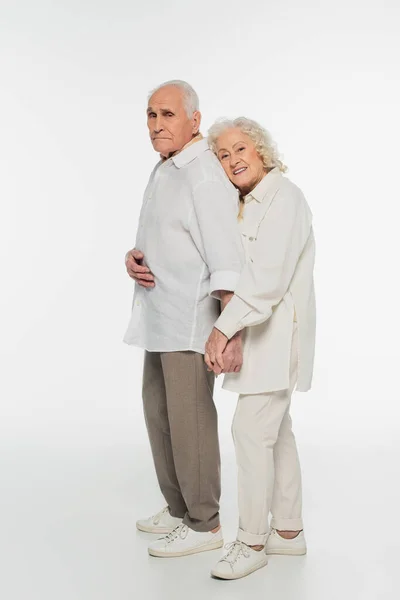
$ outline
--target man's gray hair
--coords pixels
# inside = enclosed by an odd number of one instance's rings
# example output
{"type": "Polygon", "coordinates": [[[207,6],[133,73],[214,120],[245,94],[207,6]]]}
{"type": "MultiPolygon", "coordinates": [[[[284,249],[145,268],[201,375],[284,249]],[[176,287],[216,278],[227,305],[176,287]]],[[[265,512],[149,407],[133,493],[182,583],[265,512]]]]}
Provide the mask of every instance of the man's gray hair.
{"type": "Polygon", "coordinates": [[[159,90],[165,87],[169,86],[173,86],[178,88],[182,91],[185,109],[187,113],[188,117],[192,117],[194,112],[199,110],[199,99],[197,94],[193,88],[190,84],[182,80],[172,80],[163,83],[151,91],[148,96],[148,100],[155,93],[159,90]]]}

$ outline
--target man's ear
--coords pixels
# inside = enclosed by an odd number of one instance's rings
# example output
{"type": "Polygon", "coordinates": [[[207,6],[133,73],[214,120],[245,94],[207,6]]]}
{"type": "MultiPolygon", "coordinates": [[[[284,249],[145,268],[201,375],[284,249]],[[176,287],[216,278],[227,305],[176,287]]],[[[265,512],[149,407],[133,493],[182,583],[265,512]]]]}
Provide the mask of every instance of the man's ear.
{"type": "Polygon", "coordinates": [[[192,120],[193,126],[193,133],[196,134],[199,132],[201,121],[202,116],[201,115],[200,111],[195,111],[193,114],[192,120]]]}

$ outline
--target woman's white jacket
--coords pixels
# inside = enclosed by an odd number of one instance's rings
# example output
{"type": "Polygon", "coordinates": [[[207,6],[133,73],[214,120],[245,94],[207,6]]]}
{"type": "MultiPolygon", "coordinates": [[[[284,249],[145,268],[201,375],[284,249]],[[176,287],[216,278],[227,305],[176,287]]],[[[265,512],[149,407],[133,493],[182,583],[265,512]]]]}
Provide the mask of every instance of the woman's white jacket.
{"type": "Polygon", "coordinates": [[[315,254],[315,245],[312,224],[312,214],[301,190],[275,168],[267,175],[245,199],[244,219],[240,224],[246,255],[246,265],[242,272],[233,297],[214,325],[230,339],[238,330],[243,330],[244,344],[243,365],[240,374],[226,374],[223,387],[228,390],[244,394],[253,394],[289,388],[289,367],[294,319],[298,321],[298,366],[297,391],[308,391],[311,386],[314,359],[316,315],[313,274],[315,254]]]}

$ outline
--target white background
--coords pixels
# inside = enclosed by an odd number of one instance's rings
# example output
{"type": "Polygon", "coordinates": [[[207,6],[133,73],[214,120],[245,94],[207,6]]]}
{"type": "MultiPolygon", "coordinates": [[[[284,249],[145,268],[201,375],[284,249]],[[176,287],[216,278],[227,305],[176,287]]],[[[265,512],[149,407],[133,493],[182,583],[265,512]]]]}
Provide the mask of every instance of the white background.
{"type": "MultiPolygon", "coordinates": [[[[251,593],[273,594],[278,599],[397,598],[395,574],[400,556],[398,526],[400,442],[398,374],[399,305],[398,260],[400,256],[398,210],[400,9],[397,0],[380,1],[360,0],[203,1],[69,0],[0,0],[0,201],[1,294],[0,521],[1,596],[6,600],[122,600],[133,598],[238,598],[251,593]],[[147,91],[171,77],[189,80],[200,95],[204,134],[216,117],[245,115],[258,120],[272,132],[290,169],[289,176],[303,189],[313,211],[317,246],[318,341],[313,392],[294,396],[293,415],[303,465],[306,527],[310,553],[303,559],[272,558],[267,568],[245,580],[228,585],[208,578],[216,553],[174,561],[152,560],[146,554],[147,538],[135,532],[135,519],[162,508],[153,470],[141,409],[141,352],[121,344],[129,316],[133,286],[124,269],[124,252],[133,245],[144,186],[157,157],[148,141],[145,118],[147,91]]],[[[234,455],[229,430],[236,396],[218,390],[224,485],[222,512],[226,542],[234,536],[237,519],[234,455]]]]}

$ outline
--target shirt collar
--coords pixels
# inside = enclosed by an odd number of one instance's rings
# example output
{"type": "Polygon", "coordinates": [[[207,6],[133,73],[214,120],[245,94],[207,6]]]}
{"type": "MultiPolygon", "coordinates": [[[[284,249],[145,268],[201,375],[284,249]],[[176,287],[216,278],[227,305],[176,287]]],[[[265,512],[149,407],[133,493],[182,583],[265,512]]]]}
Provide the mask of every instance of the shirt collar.
{"type": "Polygon", "coordinates": [[[267,194],[270,190],[271,186],[274,182],[276,177],[282,175],[278,167],[274,167],[268,174],[266,174],[263,178],[250,193],[245,196],[244,199],[245,203],[247,203],[254,199],[255,200],[260,203],[262,202],[267,194]]]}
{"type": "Polygon", "coordinates": [[[185,166],[196,158],[204,152],[209,149],[208,141],[202,137],[197,137],[189,142],[182,150],[171,158],[176,167],[179,168],[185,166]]]}

